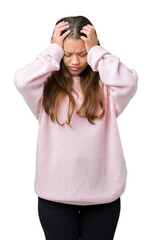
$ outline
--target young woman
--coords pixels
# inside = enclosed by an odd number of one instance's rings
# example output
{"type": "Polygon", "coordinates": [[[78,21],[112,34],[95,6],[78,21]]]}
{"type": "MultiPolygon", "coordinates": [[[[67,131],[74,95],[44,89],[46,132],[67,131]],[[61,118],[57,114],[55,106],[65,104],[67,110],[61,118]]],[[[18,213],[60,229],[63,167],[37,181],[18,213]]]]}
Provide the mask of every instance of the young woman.
{"type": "Polygon", "coordinates": [[[138,79],[136,71],[128,68],[122,63],[118,57],[114,56],[108,51],[100,45],[95,29],[90,21],[86,18],[82,16],[75,17],[68,17],[61,19],[56,23],[50,44],[33,62],[16,71],[14,81],[17,88],[24,98],[39,123],[39,129],[37,147],[35,186],[35,191],[38,197],[38,212],[40,220],[45,236],[47,240],[74,240],[78,239],[87,240],[113,240],[118,221],[120,212],[120,197],[125,191],[127,172],[117,124],[117,118],[123,111],[136,92],[138,79]]]}

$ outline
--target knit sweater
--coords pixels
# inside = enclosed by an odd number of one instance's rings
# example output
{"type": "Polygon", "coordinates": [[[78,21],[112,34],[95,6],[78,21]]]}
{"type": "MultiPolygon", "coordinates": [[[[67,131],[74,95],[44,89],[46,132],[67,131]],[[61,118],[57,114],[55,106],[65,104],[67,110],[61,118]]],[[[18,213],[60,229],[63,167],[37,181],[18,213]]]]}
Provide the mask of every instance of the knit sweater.
{"type": "MultiPolygon", "coordinates": [[[[37,196],[52,201],[77,205],[87,205],[107,203],[112,202],[122,195],[125,190],[127,177],[126,160],[123,153],[119,132],[117,121],[118,116],[122,113],[136,92],[137,88],[138,78],[136,71],[128,68],[121,62],[119,58],[113,55],[107,50],[101,46],[93,46],[89,51],[87,57],[87,61],[93,70],[99,72],[100,80],[100,86],[103,87],[103,91],[106,99],[106,109],[104,118],[95,120],[95,125],[91,124],[88,119],[79,116],[75,113],[80,107],[83,101],[79,76],[73,76],[73,88],[77,93],[71,92],[76,102],[76,106],[71,119],[71,127],[66,124],[62,127],[56,122],[52,122],[49,116],[45,111],[42,102],[43,87],[47,77],[54,71],[60,70],[60,62],[64,55],[64,51],[58,44],[50,43],[44,51],[36,57],[34,61],[23,68],[17,70],[14,77],[14,82],[19,92],[20,92],[39,123],[36,157],[36,169],[34,187],[37,196]]],[[[67,115],[69,100],[68,95],[61,103],[58,113],[59,122],[62,123],[67,119],[67,115]]],[[[100,108],[98,113],[102,112],[100,108]]]]}

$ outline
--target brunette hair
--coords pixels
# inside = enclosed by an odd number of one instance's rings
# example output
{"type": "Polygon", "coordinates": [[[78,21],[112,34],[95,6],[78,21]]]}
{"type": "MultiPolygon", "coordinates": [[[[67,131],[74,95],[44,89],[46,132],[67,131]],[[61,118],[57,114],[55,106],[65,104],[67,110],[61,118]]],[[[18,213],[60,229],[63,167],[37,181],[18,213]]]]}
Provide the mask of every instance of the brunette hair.
{"type": "MultiPolygon", "coordinates": [[[[47,78],[44,84],[43,97],[43,105],[45,112],[49,115],[52,122],[56,121],[60,126],[64,126],[65,123],[71,127],[70,123],[71,119],[75,106],[75,100],[71,92],[75,90],[72,88],[73,82],[72,76],[68,71],[64,64],[62,58],[59,71],[53,71],[47,78]],[[60,103],[68,94],[69,100],[68,111],[67,116],[68,120],[63,123],[59,123],[57,115],[58,109],[60,103]]],[[[100,119],[104,117],[105,111],[105,99],[102,87],[100,86],[99,81],[101,81],[98,72],[94,72],[89,65],[88,65],[84,71],[80,75],[80,84],[84,98],[80,109],[75,113],[81,117],[87,118],[91,124],[96,124],[92,120],[96,119],[100,119]],[[103,112],[98,116],[95,115],[95,110],[99,104],[103,112]],[[80,114],[84,113],[84,116],[80,114]]],[[[85,34],[80,32],[83,26],[88,24],[92,24],[86,17],[82,16],[75,16],[73,17],[66,17],[58,20],[56,24],[63,21],[67,21],[69,23],[70,27],[62,32],[61,35],[65,32],[70,29],[71,30],[69,34],[66,38],[80,39],[80,36],[86,36],[85,34]]],[[[97,45],[100,45],[99,40],[97,45]]],[[[96,36],[97,36],[96,30],[95,32],[96,36]]]]}

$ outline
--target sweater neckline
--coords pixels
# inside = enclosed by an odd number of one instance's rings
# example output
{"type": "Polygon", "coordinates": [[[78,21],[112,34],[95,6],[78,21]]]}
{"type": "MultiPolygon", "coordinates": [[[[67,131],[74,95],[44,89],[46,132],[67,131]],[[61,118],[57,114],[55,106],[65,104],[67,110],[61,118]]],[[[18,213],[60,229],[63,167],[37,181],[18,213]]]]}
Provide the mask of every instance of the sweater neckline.
{"type": "Polygon", "coordinates": [[[79,75],[76,75],[72,76],[72,77],[74,81],[80,81],[80,76],[79,75]]]}

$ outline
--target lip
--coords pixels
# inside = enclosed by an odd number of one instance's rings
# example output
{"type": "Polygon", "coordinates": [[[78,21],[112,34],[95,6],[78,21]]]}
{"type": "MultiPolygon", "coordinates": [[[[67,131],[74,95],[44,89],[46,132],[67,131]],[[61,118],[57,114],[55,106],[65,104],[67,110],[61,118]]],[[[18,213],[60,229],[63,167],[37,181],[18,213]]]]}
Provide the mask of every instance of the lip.
{"type": "Polygon", "coordinates": [[[80,70],[80,67],[69,67],[69,69],[73,71],[77,71],[80,70]]]}

